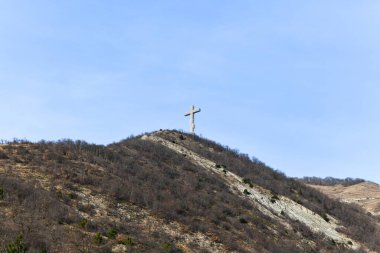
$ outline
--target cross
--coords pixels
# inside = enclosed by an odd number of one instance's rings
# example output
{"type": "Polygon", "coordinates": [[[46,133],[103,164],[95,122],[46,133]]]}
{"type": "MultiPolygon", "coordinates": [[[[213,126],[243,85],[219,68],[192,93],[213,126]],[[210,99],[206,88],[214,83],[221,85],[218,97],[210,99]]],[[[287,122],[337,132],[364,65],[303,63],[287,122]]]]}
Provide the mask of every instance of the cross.
{"type": "Polygon", "coordinates": [[[187,113],[183,116],[191,116],[190,119],[190,129],[192,134],[195,134],[195,122],[194,117],[195,113],[197,113],[201,111],[201,109],[195,109],[194,104],[190,110],[191,111],[187,113]]]}

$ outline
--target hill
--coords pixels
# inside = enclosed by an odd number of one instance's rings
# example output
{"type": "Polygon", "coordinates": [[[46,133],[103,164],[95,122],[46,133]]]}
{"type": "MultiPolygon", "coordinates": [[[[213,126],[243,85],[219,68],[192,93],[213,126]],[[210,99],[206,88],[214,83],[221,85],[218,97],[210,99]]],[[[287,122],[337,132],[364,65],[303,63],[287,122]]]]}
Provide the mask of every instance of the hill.
{"type": "Polygon", "coordinates": [[[303,178],[298,180],[307,184],[312,185],[331,186],[340,185],[345,186],[349,186],[365,182],[365,180],[356,178],[357,179],[352,178],[338,179],[339,178],[328,177],[324,178],[314,177],[305,177],[303,178]]]}
{"type": "Polygon", "coordinates": [[[370,182],[361,182],[356,184],[348,185],[343,185],[341,184],[325,186],[327,185],[316,185],[310,184],[310,187],[317,189],[326,194],[332,197],[347,203],[354,203],[360,206],[364,209],[368,211],[372,215],[377,216],[377,218],[380,222],[380,187],[378,184],[370,182]]]}
{"type": "Polygon", "coordinates": [[[369,215],[358,206],[338,201],[307,185],[270,168],[263,163],[209,140],[176,131],[160,131],[134,137],[106,146],[90,144],[82,141],[65,140],[57,142],[46,142],[32,143],[24,141],[17,141],[0,146],[0,247],[5,252],[78,252],[352,252],[380,252],[380,230],[373,216],[369,215]],[[20,251],[10,251],[16,248],[20,251]]]}

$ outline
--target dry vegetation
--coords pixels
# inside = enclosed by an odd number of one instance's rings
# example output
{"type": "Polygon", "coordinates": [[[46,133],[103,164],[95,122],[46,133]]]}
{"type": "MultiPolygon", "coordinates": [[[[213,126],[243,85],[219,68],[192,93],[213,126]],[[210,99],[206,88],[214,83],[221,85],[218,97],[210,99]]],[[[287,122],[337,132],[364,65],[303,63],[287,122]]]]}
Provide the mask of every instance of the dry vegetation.
{"type": "Polygon", "coordinates": [[[365,180],[356,178],[349,178],[341,179],[330,177],[323,178],[315,177],[306,177],[297,180],[310,185],[330,186],[342,185],[343,186],[350,186],[365,182],[365,180]]]}
{"type": "Polygon", "coordinates": [[[380,186],[374,183],[368,182],[361,182],[356,184],[350,185],[344,185],[340,184],[334,185],[316,185],[310,184],[310,187],[317,189],[326,194],[341,201],[348,203],[354,203],[360,206],[369,212],[369,215],[375,216],[380,223],[380,186]]]}
{"type": "MultiPolygon", "coordinates": [[[[107,146],[95,145],[80,141],[70,141],[29,143],[24,141],[18,141],[0,146],[0,249],[6,252],[129,252],[317,252],[350,252],[348,248],[313,232],[301,223],[289,220],[290,228],[273,218],[264,214],[250,202],[236,196],[221,178],[195,165],[177,153],[158,144],[135,137],[107,146]],[[8,251],[17,246],[20,251],[8,251]]],[[[307,186],[271,169],[264,164],[214,142],[173,131],[163,131],[156,134],[163,138],[181,145],[212,161],[222,169],[230,170],[245,179],[247,184],[252,183],[269,190],[276,196],[282,195],[288,197],[327,218],[331,215],[337,218],[345,228],[343,232],[369,249],[380,251],[380,235],[374,219],[355,206],[338,202],[307,186]]]]}

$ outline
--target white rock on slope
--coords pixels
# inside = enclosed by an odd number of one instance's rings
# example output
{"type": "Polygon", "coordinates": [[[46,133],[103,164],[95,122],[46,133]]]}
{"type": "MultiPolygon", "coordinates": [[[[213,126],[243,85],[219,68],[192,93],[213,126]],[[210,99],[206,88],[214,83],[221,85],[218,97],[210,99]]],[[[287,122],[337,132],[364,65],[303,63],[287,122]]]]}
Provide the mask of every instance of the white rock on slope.
{"type": "Polygon", "coordinates": [[[314,232],[323,234],[334,241],[345,245],[354,249],[358,249],[360,245],[352,239],[345,235],[335,230],[338,225],[332,218],[331,222],[326,222],[322,217],[310,210],[288,198],[283,196],[280,196],[272,201],[272,196],[269,191],[263,189],[257,185],[253,185],[253,187],[247,187],[247,184],[244,184],[242,178],[231,172],[216,168],[215,163],[193,152],[178,144],[166,140],[153,134],[151,135],[144,135],[141,139],[152,141],[160,144],[184,156],[193,163],[223,178],[229,186],[231,190],[240,196],[250,199],[263,213],[277,220],[280,220],[285,226],[290,226],[286,221],[284,215],[293,220],[301,222],[314,232]],[[242,194],[246,188],[250,194],[242,194]]]}

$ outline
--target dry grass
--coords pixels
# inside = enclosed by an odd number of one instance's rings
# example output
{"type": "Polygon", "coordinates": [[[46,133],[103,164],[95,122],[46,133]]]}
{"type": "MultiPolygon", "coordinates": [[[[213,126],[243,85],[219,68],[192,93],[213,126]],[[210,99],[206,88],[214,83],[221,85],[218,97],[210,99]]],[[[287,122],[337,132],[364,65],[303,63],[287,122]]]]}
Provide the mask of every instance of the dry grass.
{"type": "Polygon", "coordinates": [[[380,186],[377,184],[369,182],[366,182],[344,187],[346,186],[339,185],[331,186],[309,185],[312,187],[321,191],[327,195],[345,202],[349,203],[353,203],[357,204],[369,212],[375,215],[380,215],[380,186]]]}

